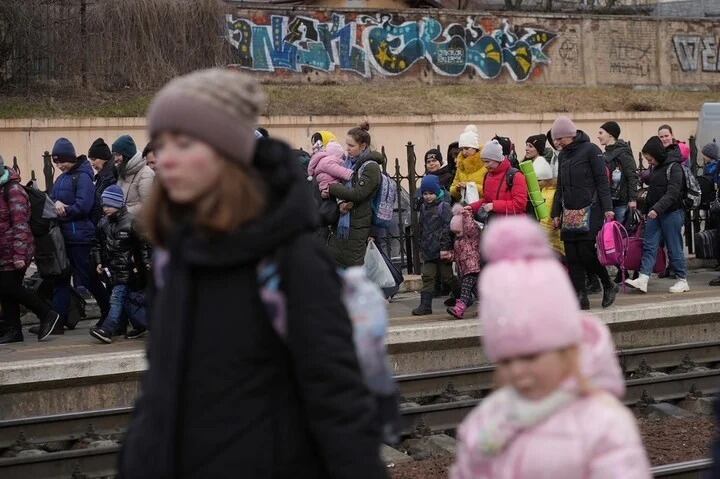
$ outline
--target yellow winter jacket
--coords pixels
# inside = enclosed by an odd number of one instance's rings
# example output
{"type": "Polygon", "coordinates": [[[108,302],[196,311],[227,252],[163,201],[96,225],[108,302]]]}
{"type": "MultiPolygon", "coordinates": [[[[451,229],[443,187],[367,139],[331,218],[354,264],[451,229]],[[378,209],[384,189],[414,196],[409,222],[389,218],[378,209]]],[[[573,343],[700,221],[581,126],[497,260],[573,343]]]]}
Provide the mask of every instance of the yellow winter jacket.
{"type": "MultiPolygon", "coordinates": [[[[563,256],[564,256],[564,245],[560,238],[560,229],[554,230],[553,225],[552,218],[549,217],[540,221],[540,225],[547,234],[551,246],[554,251],[563,256]]],[[[541,192],[546,204],[551,205],[553,204],[555,194],[557,189],[555,185],[550,186],[546,183],[555,183],[554,180],[540,182],[547,186],[541,186],[541,192]]]]}
{"type": "Polygon", "coordinates": [[[475,182],[481,200],[483,196],[483,183],[488,170],[478,151],[474,154],[466,158],[461,152],[456,159],[457,170],[452,184],[450,188],[450,194],[455,201],[460,201],[462,194],[462,190],[458,184],[462,182],[468,183],[469,182],[475,182]]]}

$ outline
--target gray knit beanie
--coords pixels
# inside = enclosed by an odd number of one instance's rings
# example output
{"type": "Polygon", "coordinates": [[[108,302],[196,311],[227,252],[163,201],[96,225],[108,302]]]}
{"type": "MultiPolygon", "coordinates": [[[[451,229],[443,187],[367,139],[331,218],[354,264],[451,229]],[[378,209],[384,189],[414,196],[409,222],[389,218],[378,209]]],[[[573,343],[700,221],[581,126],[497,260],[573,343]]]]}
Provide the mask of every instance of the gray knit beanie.
{"type": "Polygon", "coordinates": [[[502,147],[497,140],[491,140],[485,144],[482,150],[481,155],[482,160],[490,160],[498,162],[502,162],[504,158],[503,159],[503,154],[502,147]]]}
{"type": "Polygon", "coordinates": [[[259,112],[264,108],[265,96],[257,82],[249,76],[234,70],[219,68],[195,71],[171,81],[157,93],[150,106],[147,115],[149,132],[151,140],[164,130],[186,134],[206,143],[218,151],[222,156],[231,161],[247,165],[251,163],[254,153],[256,141],[254,134],[259,112]]]}
{"type": "Polygon", "coordinates": [[[720,147],[714,142],[710,142],[703,147],[701,151],[703,155],[707,157],[712,160],[716,160],[720,159],[720,147]]]}

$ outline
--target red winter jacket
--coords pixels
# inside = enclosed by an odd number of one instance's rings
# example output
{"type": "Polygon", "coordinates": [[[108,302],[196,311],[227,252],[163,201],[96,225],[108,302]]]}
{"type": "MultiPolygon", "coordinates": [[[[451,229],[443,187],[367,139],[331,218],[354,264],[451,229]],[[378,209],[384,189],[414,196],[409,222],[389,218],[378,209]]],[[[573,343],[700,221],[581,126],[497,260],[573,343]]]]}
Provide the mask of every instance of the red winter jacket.
{"type": "Polygon", "coordinates": [[[528,196],[527,184],[523,174],[519,171],[514,174],[512,184],[513,182],[512,190],[508,189],[506,175],[511,166],[510,162],[506,157],[495,170],[488,172],[484,181],[483,194],[483,198],[478,202],[471,204],[474,213],[477,213],[482,206],[489,203],[493,204],[492,214],[499,215],[504,215],[525,214],[527,206],[528,196]]]}
{"type": "MultiPolygon", "coordinates": [[[[30,205],[28,196],[24,189],[19,183],[20,177],[14,170],[10,169],[10,178],[8,182],[0,186],[0,271],[9,271],[18,269],[12,264],[16,261],[23,261],[26,269],[32,257],[34,250],[34,240],[29,226],[30,214],[30,205]]],[[[0,176],[5,173],[0,167],[0,176]]]]}

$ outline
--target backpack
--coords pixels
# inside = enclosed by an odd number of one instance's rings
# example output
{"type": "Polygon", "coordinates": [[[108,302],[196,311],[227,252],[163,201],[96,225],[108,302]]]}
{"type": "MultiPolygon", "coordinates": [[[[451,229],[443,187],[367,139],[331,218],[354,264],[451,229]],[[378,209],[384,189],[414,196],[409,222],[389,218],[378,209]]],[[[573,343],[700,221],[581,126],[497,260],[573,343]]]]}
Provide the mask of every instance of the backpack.
{"type": "MultiPolygon", "coordinates": [[[[56,276],[64,274],[70,266],[63,237],[60,228],[55,221],[56,215],[53,202],[47,194],[31,186],[26,186],[18,183],[25,191],[28,196],[30,207],[29,225],[33,236],[35,249],[34,260],[41,277],[56,276]]],[[[8,182],[3,191],[5,202],[9,204],[8,182]]],[[[12,221],[12,215],[9,220],[12,221]]]]}
{"type": "Polygon", "coordinates": [[[604,266],[620,266],[624,264],[628,245],[628,234],[624,226],[617,221],[613,221],[604,222],[604,224],[596,236],[597,255],[599,262],[604,266]]]}
{"type": "Polygon", "coordinates": [[[710,176],[705,175],[696,177],[698,184],[700,188],[701,195],[700,202],[700,208],[705,209],[709,209],[711,202],[716,199],[716,195],[715,184],[713,180],[710,176]]]}
{"type": "MultiPolygon", "coordinates": [[[[381,183],[375,193],[371,203],[372,211],[372,225],[381,228],[386,229],[391,226],[394,215],[395,205],[397,202],[397,186],[393,180],[380,168],[381,178],[381,183]]],[[[361,175],[364,169],[369,163],[368,160],[359,168],[358,175],[361,175]]]]}
{"type": "MultiPolygon", "coordinates": [[[[365,382],[377,402],[377,411],[382,428],[384,442],[392,444],[398,440],[399,416],[397,405],[397,389],[392,373],[385,343],[385,338],[389,321],[385,299],[381,291],[366,275],[363,267],[352,267],[340,273],[343,279],[343,290],[342,299],[353,324],[353,338],[360,368],[365,382]]],[[[285,296],[281,289],[282,278],[277,258],[266,258],[257,266],[257,278],[260,289],[260,297],[275,332],[284,343],[287,336],[287,316],[285,296]]]]}
{"type": "MultiPolygon", "coordinates": [[[[684,178],[685,187],[681,199],[682,204],[685,209],[695,209],[699,207],[701,203],[701,189],[696,176],[692,174],[686,166],[680,165],[684,178]]],[[[672,163],[666,170],[666,178],[669,183],[670,180],[670,171],[672,167],[672,163]]]]}
{"type": "MultiPolygon", "coordinates": [[[[94,191],[94,202],[88,215],[91,222],[95,225],[97,225],[102,217],[103,217],[102,202],[100,194],[95,188],[94,191]]],[[[80,172],[76,172],[72,174],[72,183],[73,189],[76,194],[79,178],[80,172]]]]}

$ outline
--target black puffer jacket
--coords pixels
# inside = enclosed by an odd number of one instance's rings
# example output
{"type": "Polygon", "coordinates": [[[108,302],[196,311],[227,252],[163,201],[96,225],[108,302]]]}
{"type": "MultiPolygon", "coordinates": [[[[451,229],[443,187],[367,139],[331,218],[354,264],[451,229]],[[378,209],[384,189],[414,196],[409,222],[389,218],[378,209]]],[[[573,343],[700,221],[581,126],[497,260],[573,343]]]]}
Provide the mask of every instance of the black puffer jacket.
{"type": "Polygon", "coordinates": [[[134,226],[134,216],[124,207],[111,216],[106,216],[102,218],[97,227],[96,241],[91,251],[92,256],[96,265],[100,264],[109,269],[112,285],[128,284],[134,274],[143,275],[149,270],[151,253],[148,243],[141,238],[134,226]]]}
{"type": "Polygon", "coordinates": [[[682,159],[678,146],[674,144],[667,148],[668,155],[666,160],[654,168],[648,181],[648,188],[645,214],[654,209],[658,215],[662,215],[683,208],[682,201],[682,197],[685,187],[684,173],[681,164],[682,159]],[[668,181],[668,169],[670,169],[669,177],[670,181],[668,181]]]}
{"type": "Polygon", "coordinates": [[[629,145],[623,140],[618,140],[615,144],[606,146],[605,151],[604,158],[609,170],[612,174],[615,169],[619,169],[621,173],[620,181],[617,190],[611,186],[611,194],[614,206],[626,205],[631,201],[636,201],[639,178],[635,161],[632,150],[629,145]]]}
{"type": "Polygon", "coordinates": [[[260,219],[226,235],[211,236],[181,225],[169,242],[168,264],[155,273],[163,280],[150,309],[153,337],[148,350],[149,366],[120,457],[120,476],[129,479],[223,478],[284,479],[363,479],[386,478],[386,471],[379,457],[380,433],[376,423],[372,398],[361,377],[353,343],[351,322],[341,301],[341,284],[334,264],[313,234],[317,222],[304,176],[285,144],[271,139],[260,139],[253,163],[268,187],[268,206],[260,219]],[[272,256],[278,263],[288,316],[286,342],[278,338],[260,296],[257,277],[258,262],[272,256]]]}
{"type": "Polygon", "coordinates": [[[106,161],[102,169],[96,174],[94,179],[96,196],[99,197],[105,189],[109,186],[117,183],[118,177],[118,172],[113,159],[106,161]]]}
{"type": "Polygon", "coordinates": [[[561,235],[562,241],[594,241],[596,236],[604,221],[604,212],[612,211],[609,182],[601,150],[591,142],[587,134],[579,130],[576,137],[572,143],[561,150],[559,156],[559,170],[556,194],[552,210],[552,217],[562,217],[562,208],[576,210],[591,206],[590,225],[590,231],[585,233],[567,232],[562,230],[561,235]]]}
{"type": "Polygon", "coordinates": [[[423,261],[435,261],[439,259],[441,251],[449,251],[453,249],[453,242],[450,235],[450,221],[453,215],[451,205],[444,199],[437,199],[434,203],[430,204],[423,202],[420,208],[419,231],[420,245],[420,249],[423,261]]]}

